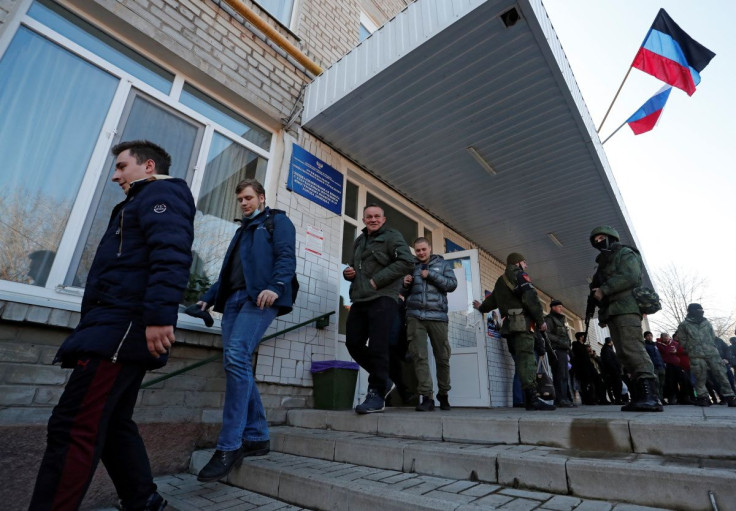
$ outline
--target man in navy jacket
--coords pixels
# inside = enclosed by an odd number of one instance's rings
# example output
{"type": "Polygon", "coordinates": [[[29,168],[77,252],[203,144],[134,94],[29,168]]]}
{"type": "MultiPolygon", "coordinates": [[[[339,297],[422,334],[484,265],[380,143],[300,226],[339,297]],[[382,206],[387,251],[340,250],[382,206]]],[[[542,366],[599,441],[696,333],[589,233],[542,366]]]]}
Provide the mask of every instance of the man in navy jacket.
{"type": "Polygon", "coordinates": [[[139,388],[147,369],[166,365],[169,350],[175,341],[174,331],[180,302],[187,285],[192,258],[194,202],[186,181],[167,176],[171,159],[164,149],[148,141],[131,141],[119,144],[111,149],[117,163],[111,180],[120,185],[127,198],[114,208],[89,272],[82,302],[80,323],[58,350],[55,361],[74,370],[49,421],[47,446],[39,472],[30,507],[30,511],[75,510],[80,506],[100,458],[114,483],[124,510],[161,511],[167,503],[156,491],[146,450],[132,417],[139,388]]]}
{"type": "Polygon", "coordinates": [[[199,304],[204,311],[211,304],[215,311],[223,313],[222,325],[223,363],[226,375],[226,387],[222,426],[214,454],[209,462],[199,473],[198,480],[206,482],[217,481],[228,474],[246,456],[264,455],[270,451],[269,431],[264,409],[252,373],[252,356],[263,335],[275,317],[290,312],[292,308],[292,281],[296,271],[295,228],[284,212],[265,207],[265,190],[259,182],[253,179],[246,179],[237,185],[236,194],[243,216],[241,223],[227,250],[218,281],[204,294],[199,304]]]}

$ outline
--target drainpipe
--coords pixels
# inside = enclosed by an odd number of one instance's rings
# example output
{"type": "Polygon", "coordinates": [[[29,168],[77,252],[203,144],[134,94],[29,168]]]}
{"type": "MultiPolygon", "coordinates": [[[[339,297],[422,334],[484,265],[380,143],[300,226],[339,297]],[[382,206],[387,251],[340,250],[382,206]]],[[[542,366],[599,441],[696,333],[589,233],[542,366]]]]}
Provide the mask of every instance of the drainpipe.
{"type": "Polygon", "coordinates": [[[245,19],[263,33],[296,60],[300,64],[304,66],[307,70],[316,76],[322,73],[323,69],[305,55],[300,49],[295,46],[251,9],[240,0],[223,0],[233,9],[245,19]]]}

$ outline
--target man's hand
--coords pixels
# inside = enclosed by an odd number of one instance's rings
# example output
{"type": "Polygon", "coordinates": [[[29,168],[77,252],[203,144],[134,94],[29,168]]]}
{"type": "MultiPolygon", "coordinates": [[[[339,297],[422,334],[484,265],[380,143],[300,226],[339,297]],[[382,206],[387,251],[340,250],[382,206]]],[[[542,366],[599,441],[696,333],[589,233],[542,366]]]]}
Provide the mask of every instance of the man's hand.
{"type": "Polygon", "coordinates": [[[174,329],[173,325],[159,326],[152,326],[154,325],[146,327],[146,337],[148,350],[154,358],[159,358],[161,354],[166,354],[175,341],[174,329]]]}
{"type": "Polygon", "coordinates": [[[201,307],[199,308],[204,311],[205,310],[209,307],[208,306],[207,302],[202,301],[198,301],[196,304],[201,307]]]}
{"type": "Polygon", "coordinates": [[[410,286],[413,281],[413,276],[411,275],[406,275],[403,280],[403,283],[405,287],[406,287],[410,286]]]}
{"type": "Polygon", "coordinates": [[[482,303],[478,300],[474,300],[472,304],[474,309],[479,309],[482,303]]]}
{"type": "Polygon", "coordinates": [[[275,302],[279,296],[276,292],[266,289],[262,290],[257,297],[256,305],[262,310],[267,307],[271,307],[275,302]]]}
{"type": "Polygon", "coordinates": [[[371,287],[375,290],[377,289],[377,286],[373,279],[370,279],[370,283],[371,287]]]}
{"type": "Polygon", "coordinates": [[[355,278],[356,273],[355,269],[351,266],[347,266],[343,271],[343,275],[346,280],[351,281],[355,278]]]}
{"type": "Polygon", "coordinates": [[[546,322],[543,321],[539,326],[539,331],[542,332],[546,332],[547,330],[547,326],[546,322]]]}
{"type": "Polygon", "coordinates": [[[420,271],[422,272],[421,273],[422,279],[425,279],[425,281],[428,275],[429,271],[430,270],[425,269],[420,271]]]}
{"type": "Polygon", "coordinates": [[[593,290],[592,288],[594,298],[600,303],[603,299],[604,297],[603,292],[599,289],[601,288],[594,288],[593,290]]]}

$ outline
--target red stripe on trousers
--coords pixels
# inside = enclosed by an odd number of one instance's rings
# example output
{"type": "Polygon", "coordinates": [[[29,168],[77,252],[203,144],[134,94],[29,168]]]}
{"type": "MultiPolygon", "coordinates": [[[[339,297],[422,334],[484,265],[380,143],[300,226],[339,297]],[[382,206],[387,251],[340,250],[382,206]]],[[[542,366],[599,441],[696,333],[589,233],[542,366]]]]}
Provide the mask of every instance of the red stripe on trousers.
{"type": "Polygon", "coordinates": [[[121,365],[102,360],[97,367],[95,375],[88,389],[79,412],[70,431],[69,441],[70,445],[66,456],[58,489],[52,508],[55,511],[77,510],[84,490],[90,478],[98,438],[100,421],[110,392],[121,369],[121,365]]]}

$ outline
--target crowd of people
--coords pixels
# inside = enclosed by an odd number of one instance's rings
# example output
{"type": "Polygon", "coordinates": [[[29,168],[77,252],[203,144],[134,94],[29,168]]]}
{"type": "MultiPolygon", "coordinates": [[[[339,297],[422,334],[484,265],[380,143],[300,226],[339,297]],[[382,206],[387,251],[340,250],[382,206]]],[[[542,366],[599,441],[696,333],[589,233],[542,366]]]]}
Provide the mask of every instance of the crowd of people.
{"type": "MultiPolygon", "coordinates": [[[[162,147],[144,140],[120,143],[111,149],[116,161],[112,178],[126,197],[114,208],[92,264],[82,302],[80,323],[58,350],[55,360],[73,371],[49,421],[47,443],[29,510],[78,509],[100,460],[105,465],[119,495],[122,510],[162,511],[166,505],[153,480],[149,459],[132,415],[138,392],[147,369],[164,367],[176,338],[175,328],[192,261],[194,201],[186,181],[168,176],[172,158],[162,147]]],[[[598,321],[611,332],[598,356],[586,342],[587,332],[577,332],[573,343],[560,300],[553,300],[546,316],[528,272],[526,258],[516,251],[508,255],[505,270],[483,302],[475,300],[472,307],[485,314],[497,309],[503,319],[500,332],[513,356],[520,393],[513,401],[533,411],[575,406],[577,394],[583,404],[622,404],[622,411],[662,411],[663,404],[736,405],[733,369],[736,365],[736,336],[728,344],[717,338],[699,303],[689,304],[686,317],[672,337],[663,332],[655,342],[651,332],[641,332],[642,310],[634,291],[642,285],[642,261],[637,249],[621,244],[616,229],[602,225],[591,232],[590,243],[600,252],[591,286],[591,301],[598,309],[598,321]],[[548,378],[540,392],[540,367],[550,367],[548,378]]],[[[401,359],[410,355],[416,379],[417,412],[434,412],[436,399],[441,410],[450,411],[450,344],[448,338],[448,296],[458,285],[452,265],[434,253],[429,239],[420,236],[413,243],[414,255],[400,232],[387,226],[383,208],[369,203],[363,210],[364,229],[355,241],[342,277],[350,282],[351,305],[346,324],[346,346],[353,359],[369,373],[366,399],[354,408],[357,414],[382,412],[395,385],[406,402],[414,392],[401,381],[401,359]],[[436,363],[437,394],[429,367],[428,342],[436,363]]],[[[252,355],[275,317],[291,312],[298,287],[296,278],[295,227],[285,212],[267,207],[263,184],[246,178],[233,190],[243,216],[226,252],[217,282],[186,312],[212,324],[209,308],[222,313],[223,368],[226,378],[222,425],[214,454],[197,476],[203,483],[222,479],[247,456],[261,456],[271,451],[268,423],[252,371],[252,355]]]]}
{"type": "MultiPolygon", "coordinates": [[[[652,333],[648,331],[644,333],[644,344],[656,373],[658,389],[663,405],[690,405],[709,406],[713,404],[728,405],[730,393],[736,392],[733,373],[736,369],[736,337],[730,338],[730,344],[717,337],[713,337],[713,346],[718,351],[719,361],[712,372],[708,371],[704,381],[706,392],[696,393],[696,380],[691,370],[690,356],[678,341],[667,333],[662,333],[655,340],[652,333]],[[724,386],[718,374],[725,376],[728,385],[724,386]]],[[[624,371],[616,356],[611,337],[606,337],[599,355],[584,340],[583,332],[578,332],[569,354],[570,377],[566,381],[569,389],[558,406],[574,397],[584,405],[625,404],[629,402],[628,388],[631,384],[630,375],[624,371]]],[[[556,383],[555,388],[564,386],[556,383]]]]}

